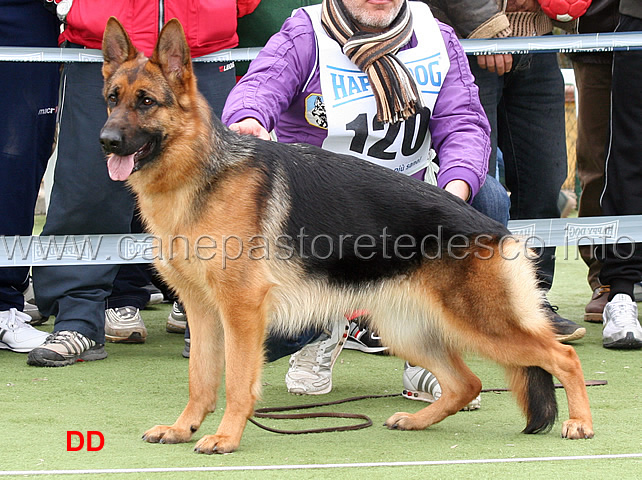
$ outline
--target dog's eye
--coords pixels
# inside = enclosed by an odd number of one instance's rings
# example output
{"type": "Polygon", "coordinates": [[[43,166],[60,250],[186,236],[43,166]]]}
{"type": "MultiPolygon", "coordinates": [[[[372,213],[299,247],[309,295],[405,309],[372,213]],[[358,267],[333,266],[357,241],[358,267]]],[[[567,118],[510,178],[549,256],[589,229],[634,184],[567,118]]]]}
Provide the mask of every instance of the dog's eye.
{"type": "Polygon", "coordinates": [[[115,94],[109,94],[107,98],[109,104],[115,104],[117,101],[117,95],[115,94]]]}
{"type": "Polygon", "coordinates": [[[152,98],[148,97],[144,97],[142,100],[142,105],[147,106],[151,106],[155,104],[156,103],[152,98]]]}

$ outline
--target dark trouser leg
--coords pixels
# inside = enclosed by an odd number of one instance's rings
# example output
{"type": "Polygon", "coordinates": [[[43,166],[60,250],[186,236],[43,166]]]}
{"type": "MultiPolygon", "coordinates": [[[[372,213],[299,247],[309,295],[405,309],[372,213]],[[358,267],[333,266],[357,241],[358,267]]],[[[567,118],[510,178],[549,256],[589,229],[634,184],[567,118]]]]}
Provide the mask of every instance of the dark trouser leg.
{"type": "MultiPolygon", "coordinates": [[[[574,62],[573,64],[578,92],[578,116],[577,120],[578,132],[576,149],[578,174],[582,191],[579,201],[578,217],[602,216],[602,210],[600,200],[604,186],[605,156],[611,100],[611,81],[612,67],[610,63],[605,64],[574,62]]],[[[591,246],[580,247],[581,256],[588,267],[588,283],[593,291],[600,286],[599,275],[601,268],[601,262],[596,258],[594,250],[591,246]]]]}
{"type": "MultiPolygon", "coordinates": [[[[103,82],[100,64],[72,63],[65,65],[63,78],[64,92],[61,104],[62,109],[58,155],[50,204],[43,235],[129,233],[134,203],[133,197],[123,182],[113,182],[108,175],[105,159],[98,141],[99,133],[107,117],[106,109],[102,95],[103,82]]],[[[94,265],[90,266],[44,267],[33,268],[34,286],[39,309],[45,315],[56,315],[54,331],[69,330],[76,331],[99,343],[104,343],[104,320],[105,300],[111,292],[113,281],[118,270],[118,265],[94,265]]]]}
{"type": "MultiPolygon", "coordinates": [[[[59,65],[54,63],[0,62],[0,82],[2,86],[0,97],[3,112],[0,116],[0,235],[12,236],[16,235],[27,236],[32,235],[34,210],[42,177],[53,148],[59,80],[59,65]]],[[[30,46],[53,47],[57,46],[58,28],[56,18],[35,2],[3,2],[0,8],[2,23],[0,30],[0,46],[30,46]]],[[[15,308],[22,311],[24,306],[23,292],[27,287],[29,267],[6,267],[0,269],[0,311],[15,308]]],[[[13,243],[7,239],[7,244],[10,248],[13,243]]]]}
{"type": "MultiPolygon", "coordinates": [[[[602,208],[605,215],[629,215],[642,214],[642,198],[640,194],[642,174],[642,162],[639,157],[642,150],[642,137],[639,132],[642,121],[642,89],[638,88],[642,81],[642,51],[635,50],[626,52],[614,52],[613,66],[611,122],[609,148],[607,152],[606,167],[606,182],[602,202],[602,208]]],[[[610,299],[618,293],[625,293],[633,297],[633,284],[642,280],[642,244],[627,244],[622,242],[618,245],[607,247],[600,276],[601,282],[611,285],[610,299]]],[[[622,15],[617,31],[642,31],[642,20],[622,15]]]]}
{"type": "MultiPolygon", "coordinates": [[[[503,152],[506,171],[506,183],[511,195],[511,219],[548,218],[558,218],[560,214],[557,202],[561,186],[566,177],[567,169],[565,129],[564,84],[555,54],[534,54],[530,55],[514,55],[514,69],[505,75],[503,96],[498,106],[497,126],[499,147],[503,152]]],[[[553,280],[555,261],[555,247],[540,248],[541,255],[537,268],[540,287],[549,291],[553,280]]]]}

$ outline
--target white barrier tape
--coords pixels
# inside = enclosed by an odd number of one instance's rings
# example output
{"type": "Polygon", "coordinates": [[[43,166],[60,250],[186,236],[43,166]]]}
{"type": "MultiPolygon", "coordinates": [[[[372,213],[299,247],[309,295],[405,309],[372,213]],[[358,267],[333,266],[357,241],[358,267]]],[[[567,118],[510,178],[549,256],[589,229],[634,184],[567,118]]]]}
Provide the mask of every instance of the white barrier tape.
{"type": "Polygon", "coordinates": [[[528,247],[553,246],[569,247],[583,245],[621,244],[642,242],[642,215],[632,215],[628,216],[613,216],[522,220],[515,220],[509,221],[508,228],[514,235],[522,238],[529,239],[528,247]]]}
{"type": "Polygon", "coordinates": [[[477,55],[503,53],[515,54],[557,52],[563,53],[580,52],[589,53],[611,51],[624,51],[642,49],[642,32],[619,32],[617,33],[583,34],[569,35],[552,35],[533,37],[513,37],[498,39],[465,39],[461,41],[466,54],[477,55]]]}
{"type": "MultiPolygon", "coordinates": [[[[642,49],[642,32],[620,32],[614,33],[564,35],[551,35],[535,37],[518,37],[495,39],[468,39],[460,40],[467,54],[476,55],[505,53],[518,54],[523,54],[531,52],[560,52],[564,53],[577,52],[597,52],[642,49]]],[[[96,49],[23,47],[0,47],[0,61],[27,62],[102,62],[102,52],[96,49]]],[[[262,48],[252,47],[250,48],[238,48],[225,50],[193,59],[196,62],[248,61],[254,59],[262,48]]]]}
{"type": "MultiPolygon", "coordinates": [[[[149,263],[155,260],[159,253],[154,246],[154,237],[148,234],[111,234],[106,235],[28,236],[18,237],[0,236],[0,267],[17,266],[59,266],[82,265],[139,263],[149,263]]],[[[510,231],[527,247],[532,248],[551,246],[575,247],[581,245],[624,244],[642,242],[642,215],[629,216],[591,217],[580,218],[521,220],[510,221],[508,226],[510,231]]],[[[198,247],[204,251],[203,257],[220,262],[224,268],[239,256],[226,257],[225,244],[219,240],[218,251],[210,240],[209,239],[198,247]]],[[[176,255],[181,255],[182,239],[178,239],[175,251],[176,255]]],[[[234,239],[237,247],[236,238],[230,235],[229,239],[234,239]]],[[[193,247],[189,254],[194,254],[193,247]]]]}

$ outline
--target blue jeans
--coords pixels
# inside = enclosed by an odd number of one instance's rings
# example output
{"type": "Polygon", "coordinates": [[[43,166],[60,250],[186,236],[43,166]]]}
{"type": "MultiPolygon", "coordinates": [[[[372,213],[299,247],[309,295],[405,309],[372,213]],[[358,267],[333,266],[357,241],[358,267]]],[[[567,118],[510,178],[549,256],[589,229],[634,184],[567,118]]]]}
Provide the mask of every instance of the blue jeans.
{"type": "MultiPolygon", "coordinates": [[[[567,173],[564,83],[555,53],[537,53],[513,56],[513,70],[501,76],[479,67],[475,57],[469,57],[470,65],[478,86],[481,101],[491,126],[491,157],[489,163],[489,174],[495,176],[497,146],[502,150],[506,187],[511,193],[510,219],[559,218],[558,196],[567,173]]],[[[538,278],[540,287],[548,291],[553,283],[555,247],[543,248],[538,265],[538,278]]]]}
{"type": "MultiPolygon", "coordinates": [[[[510,201],[505,188],[493,177],[489,175],[478,193],[474,198],[471,204],[475,209],[504,225],[508,225],[510,201]]],[[[266,361],[271,362],[288,355],[295,353],[307,344],[316,339],[322,332],[316,329],[308,329],[298,336],[293,338],[269,334],[266,340],[266,361]]]]}
{"type": "Polygon", "coordinates": [[[471,206],[480,212],[502,224],[507,227],[509,217],[509,213],[511,204],[510,199],[504,186],[493,176],[487,174],[486,181],[472,201],[471,206]]]}

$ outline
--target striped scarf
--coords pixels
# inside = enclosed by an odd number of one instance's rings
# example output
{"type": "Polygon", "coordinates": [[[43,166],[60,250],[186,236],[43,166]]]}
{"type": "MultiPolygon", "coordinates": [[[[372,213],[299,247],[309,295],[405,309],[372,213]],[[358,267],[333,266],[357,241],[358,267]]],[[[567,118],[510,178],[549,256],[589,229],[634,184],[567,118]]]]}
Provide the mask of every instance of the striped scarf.
{"type": "Polygon", "coordinates": [[[412,15],[408,4],[405,0],[398,15],[386,32],[376,33],[361,31],[352,19],[343,4],[342,0],[323,0],[321,21],[326,33],[340,45],[344,54],[367,75],[374,94],[377,106],[377,119],[384,123],[396,123],[413,116],[422,108],[421,98],[416,84],[409,71],[396,55],[400,47],[409,41],[413,32],[412,15]]]}

